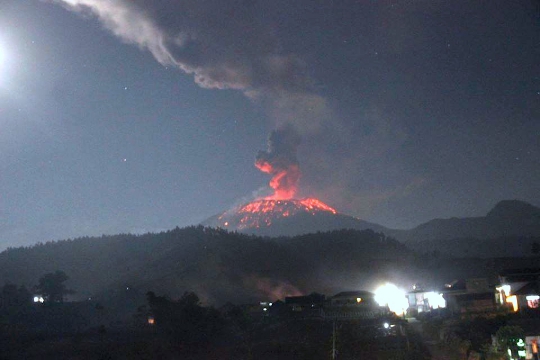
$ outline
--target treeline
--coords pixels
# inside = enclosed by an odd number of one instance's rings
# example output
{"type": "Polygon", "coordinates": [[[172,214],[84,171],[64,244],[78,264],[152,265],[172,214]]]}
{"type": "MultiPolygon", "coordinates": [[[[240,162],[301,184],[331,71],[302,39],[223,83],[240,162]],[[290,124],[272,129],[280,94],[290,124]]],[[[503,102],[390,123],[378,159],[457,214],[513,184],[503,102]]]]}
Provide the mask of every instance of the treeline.
{"type": "Polygon", "coordinates": [[[135,235],[126,234],[110,236],[90,237],[47,243],[27,248],[8,249],[0,254],[0,282],[13,281],[29,286],[44,273],[62,269],[71,277],[65,284],[77,292],[70,299],[94,298],[126,288],[146,289],[176,297],[188,290],[196,291],[205,302],[220,304],[227,301],[248,302],[263,299],[274,300],[279,297],[314,291],[329,293],[335,290],[355,288],[364,284],[373,276],[382,277],[410,272],[415,255],[400,243],[382,234],[371,231],[343,230],[292,237],[264,238],[197,226],[153,234],[135,235]],[[333,274],[331,279],[320,277],[322,273],[333,274]],[[340,283],[334,280],[339,277],[340,283]]]}
{"type": "Polygon", "coordinates": [[[511,268],[517,265],[503,261],[479,260],[475,258],[461,260],[445,255],[441,247],[419,247],[415,253],[401,243],[386,235],[369,230],[341,230],[290,237],[264,238],[198,226],[172,230],[155,234],[88,237],[42,244],[27,248],[9,249],[0,253],[0,283],[11,282],[30,287],[45,273],[52,273],[61,268],[71,277],[65,284],[75,294],[67,294],[69,300],[121,298],[132,303],[149,291],[178,298],[186,291],[195,291],[204,303],[219,305],[228,301],[246,303],[264,300],[272,301],[287,296],[317,292],[330,295],[347,290],[371,290],[383,281],[395,282],[405,287],[416,282],[426,285],[440,286],[455,279],[471,277],[495,277],[500,268],[511,268]]]}

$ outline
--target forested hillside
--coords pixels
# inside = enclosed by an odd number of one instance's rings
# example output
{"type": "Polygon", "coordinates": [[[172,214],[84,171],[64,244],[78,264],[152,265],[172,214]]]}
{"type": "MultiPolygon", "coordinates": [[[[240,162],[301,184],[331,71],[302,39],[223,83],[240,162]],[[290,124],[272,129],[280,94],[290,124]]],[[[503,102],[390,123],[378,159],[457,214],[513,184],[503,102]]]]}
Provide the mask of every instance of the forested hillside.
{"type": "Polygon", "coordinates": [[[125,234],[110,236],[88,237],[42,244],[24,248],[12,248],[0,253],[0,284],[9,282],[32,289],[42,275],[60,270],[68,275],[67,287],[76,291],[71,300],[112,298],[143,297],[148,290],[178,298],[186,291],[195,291],[205,303],[218,305],[226,302],[245,303],[262,300],[272,300],[316,291],[330,295],[339,291],[355,289],[372,290],[382,282],[393,281],[406,288],[416,282],[441,285],[456,278],[477,277],[495,277],[501,266],[514,267],[513,261],[483,260],[471,253],[472,258],[459,260],[446,255],[436,247],[417,248],[415,253],[398,241],[370,230],[342,230],[291,237],[263,238],[198,226],[172,230],[156,234],[134,235],[125,234]]]}
{"type": "Polygon", "coordinates": [[[335,290],[367,286],[377,278],[414,273],[411,267],[415,257],[404,245],[383,235],[369,230],[363,231],[345,230],[305,235],[291,238],[263,238],[228,232],[199,226],[173,230],[156,234],[134,235],[125,234],[99,237],[88,237],[42,244],[24,248],[12,248],[0,253],[0,282],[11,282],[31,288],[44,273],[62,270],[69,276],[68,286],[76,291],[74,299],[82,299],[125,288],[137,288],[144,292],[150,290],[177,296],[187,290],[194,291],[209,302],[242,301],[265,298],[275,298],[311,291],[335,290]]]}

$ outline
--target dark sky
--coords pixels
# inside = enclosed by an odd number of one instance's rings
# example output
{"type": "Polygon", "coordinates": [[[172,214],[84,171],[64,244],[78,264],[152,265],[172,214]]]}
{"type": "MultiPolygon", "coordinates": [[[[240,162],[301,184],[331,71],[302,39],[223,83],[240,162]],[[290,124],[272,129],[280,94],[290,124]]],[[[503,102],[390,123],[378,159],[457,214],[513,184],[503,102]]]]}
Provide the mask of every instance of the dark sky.
{"type": "Polygon", "coordinates": [[[79,236],[164,230],[195,223],[265,191],[270,177],[253,166],[256,154],[267,149],[267,137],[274,128],[293,127],[302,138],[296,159],[302,172],[299,195],[317,197],[340,211],[390,227],[409,228],[434,218],[482,216],[501,199],[520,199],[540,206],[540,2],[532,0],[457,1],[203,0],[69,0],[41,1],[1,0],[0,5],[0,248],[79,236]]]}

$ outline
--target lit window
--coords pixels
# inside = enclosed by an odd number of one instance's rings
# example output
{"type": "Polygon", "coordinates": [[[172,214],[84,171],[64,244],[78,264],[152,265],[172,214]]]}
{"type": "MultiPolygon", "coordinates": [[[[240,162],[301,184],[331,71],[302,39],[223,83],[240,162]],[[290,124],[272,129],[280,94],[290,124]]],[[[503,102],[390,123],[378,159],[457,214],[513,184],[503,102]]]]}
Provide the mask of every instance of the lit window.
{"type": "Polygon", "coordinates": [[[506,298],[506,302],[512,304],[513,310],[515,312],[519,311],[517,310],[519,309],[516,295],[511,295],[506,298]]]}
{"type": "Polygon", "coordinates": [[[527,304],[529,308],[539,308],[539,302],[540,296],[536,295],[529,295],[531,296],[526,296],[527,304]]]}
{"type": "Polygon", "coordinates": [[[362,302],[362,298],[358,297],[356,299],[357,304],[358,303],[362,302]]]}
{"type": "Polygon", "coordinates": [[[153,318],[155,317],[149,316],[147,322],[149,323],[147,324],[154,325],[155,323],[155,319],[153,318]]]}

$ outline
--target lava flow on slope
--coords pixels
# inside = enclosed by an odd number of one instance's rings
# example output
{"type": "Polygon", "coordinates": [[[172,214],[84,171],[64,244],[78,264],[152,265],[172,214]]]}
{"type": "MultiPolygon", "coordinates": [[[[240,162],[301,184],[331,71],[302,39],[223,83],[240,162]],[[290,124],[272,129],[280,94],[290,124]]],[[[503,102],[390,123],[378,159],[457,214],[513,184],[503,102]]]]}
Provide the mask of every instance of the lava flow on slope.
{"type": "Polygon", "coordinates": [[[218,217],[219,227],[239,230],[251,228],[270,227],[275,220],[301,214],[307,214],[316,215],[320,213],[337,214],[336,210],[317,199],[313,198],[307,198],[303,199],[292,199],[284,200],[262,199],[245,204],[235,209],[227,211],[218,217]]]}

